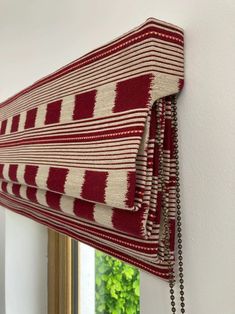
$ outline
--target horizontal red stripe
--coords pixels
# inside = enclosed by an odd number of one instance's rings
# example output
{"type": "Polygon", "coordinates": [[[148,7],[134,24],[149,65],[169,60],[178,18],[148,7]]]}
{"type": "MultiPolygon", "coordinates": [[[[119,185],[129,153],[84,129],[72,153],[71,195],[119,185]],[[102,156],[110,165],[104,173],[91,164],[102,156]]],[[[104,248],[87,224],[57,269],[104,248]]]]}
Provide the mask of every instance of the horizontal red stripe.
{"type": "MultiPolygon", "coordinates": [[[[68,216],[63,212],[54,212],[53,210],[43,209],[40,204],[36,202],[35,204],[29,203],[28,205],[27,200],[22,199],[21,196],[17,199],[7,193],[3,194],[0,192],[1,197],[11,200],[11,197],[16,204],[21,204],[37,212],[46,217],[48,217],[54,220],[58,220],[62,223],[67,225],[77,229],[82,228],[81,223],[86,226],[90,233],[96,235],[102,235],[103,238],[110,239],[118,244],[122,242],[127,242],[125,243],[128,247],[128,244],[133,245],[133,248],[139,246],[138,251],[142,252],[147,251],[147,252],[154,251],[156,252],[156,245],[157,245],[156,241],[148,240],[140,238],[132,237],[128,234],[128,239],[125,238],[126,234],[113,230],[111,234],[106,227],[102,227],[96,226],[92,219],[89,221],[79,220],[78,216],[68,216]]],[[[19,186],[17,184],[13,186],[19,186]]]]}
{"type": "MultiPolygon", "coordinates": [[[[45,219],[39,217],[31,210],[29,214],[27,211],[29,206],[24,205],[23,209],[19,210],[14,206],[10,206],[8,203],[7,207],[15,212],[30,218],[54,229],[65,234],[90,245],[107,253],[117,257],[124,261],[129,262],[131,261],[133,264],[156,275],[160,276],[164,278],[168,278],[170,270],[166,266],[166,269],[160,269],[155,265],[148,263],[143,260],[139,260],[132,256],[126,254],[109,246],[106,246],[101,243],[98,243],[97,240],[93,240],[82,235],[69,230],[57,225],[55,218],[53,221],[48,221],[45,217],[45,219]]],[[[6,204],[1,202],[2,206],[6,207],[6,204]]]]}
{"type": "Polygon", "coordinates": [[[124,128],[110,134],[110,130],[105,131],[101,132],[97,132],[91,133],[87,137],[87,133],[81,134],[75,134],[68,136],[69,135],[59,136],[49,136],[39,137],[36,139],[21,140],[15,141],[7,141],[6,143],[2,143],[1,142],[0,147],[6,147],[17,146],[27,144],[48,143],[54,143],[75,142],[94,141],[94,139],[99,142],[99,139],[107,138],[115,138],[130,137],[130,138],[134,135],[141,135],[143,132],[143,127],[131,127],[127,128],[124,128]]]}
{"type": "MultiPolygon", "coordinates": [[[[114,123],[120,123],[119,125],[115,125],[115,128],[119,126],[124,126],[133,123],[133,120],[137,121],[146,117],[147,109],[145,110],[141,110],[141,112],[129,112],[122,114],[116,114],[113,116],[106,117],[102,118],[95,118],[88,121],[90,125],[86,125],[86,122],[80,122],[76,121],[76,122],[72,121],[63,125],[63,126],[60,125],[48,127],[46,126],[41,127],[34,130],[29,130],[17,133],[13,136],[9,134],[9,135],[2,136],[0,142],[4,142],[5,137],[6,138],[8,142],[12,136],[15,140],[15,138],[24,136],[25,133],[26,137],[28,134],[33,135],[41,134],[40,135],[49,131],[58,133],[58,131],[62,131],[71,133],[70,130],[78,130],[83,127],[86,127],[86,129],[89,129],[90,127],[99,126],[99,129],[94,129],[94,131],[99,130],[104,124],[108,124],[110,126],[114,123]],[[126,117],[126,115],[131,115],[130,117],[126,117]],[[114,121],[110,121],[110,117],[112,120],[114,121]],[[126,122],[127,123],[122,123],[122,122],[126,122]],[[116,120],[113,118],[117,118],[116,120]]],[[[141,120],[140,124],[144,123],[141,120]]],[[[61,135],[64,132],[60,132],[61,135]]]]}
{"type": "MultiPolygon", "coordinates": [[[[116,58],[113,58],[112,56],[112,61],[109,60],[105,62],[102,61],[102,65],[98,65],[96,66],[98,67],[91,71],[92,70],[87,70],[87,72],[89,72],[89,76],[88,73],[83,75],[79,75],[80,80],[77,81],[83,81],[82,77],[88,77],[93,76],[92,73],[96,73],[97,71],[97,69],[101,69],[101,68],[105,70],[104,72],[100,72],[105,74],[107,73],[107,69],[113,68],[113,65],[117,64],[119,69],[120,65],[119,66],[120,61],[120,57],[118,54],[116,58]],[[114,60],[118,60],[118,62],[113,62],[114,60]],[[107,64],[107,66],[104,65],[107,64]]],[[[183,52],[181,53],[174,50],[169,49],[165,47],[162,47],[160,48],[164,50],[164,52],[160,52],[164,54],[164,59],[167,60],[167,58],[165,58],[165,55],[168,55],[174,57],[178,59],[182,59],[182,62],[178,61],[177,62],[182,64],[182,68],[183,70],[183,52]],[[178,55],[179,53],[182,57],[176,56],[172,55],[174,54],[169,54],[165,51],[171,51],[176,53],[178,55]]],[[[146,55],[146,52],[142,52],[144,53],[135,53],[135,57],[138,56],[139,56],[145,53],[146,55]]],[[[141,61],[141,57],[138,62],[142,64],[142,60],[145,61],[146,57],[145,59],[144,56],[141,61]]],[[[126,56],[132,55],[133,57],[133,51],[130,51],[130,53],[127,53],[126,56]]],[[[142,46],[140,42],[140,48],[136,50],[138,51],[139,50],[141,51],[143,48],[142,46]]],[[[155,55],[153,55],[153,61],[156,61],[157,56],[155,55]]],[[[122,57],[121,60],[124,61],[129,59],[125,57],[122,57]]],[[[157,52],[161,53],[156,49],[160,47],[155,47],[155,50],[151,50],[157,52]]],[[[145,49],[148,47],[152,47],[152,42],[150,46],[146,45],[145,49]]],[[[74,81],[68,80],[66,81],[71,83],[74,81]]],[[[60,86],[60,84],[63,84],[64,86],[64,82],[57,85],[60,86]]],[[[148,59],[149,57],[151,55],[148,55],[148,59]]],[[[135,51],[136,49],[136,47],[135,46],[135,51]]],[[[155,43],[156,45],[158,44],[156,43],[155,43]]]]}
{"type": "Polygon", "coordinates": [[[153,37],[160,38],[169,42],[178,43],[181,47],[183,43],[179,44],[179,41],[183,41],[183,36],[170,31],[168,31],[152,26],[148,28],[141,31],[136,31],[135,34],[129,36],[128,38],[122,39],[116,44],[110,44],[106,49],[104,45],[102,49],[96,54],[92,52],[86,57],[86,56],[71,64],[40,80],[35,83],[29,87],[23,90],[14,96],[8,99],[4,102],[0,104],[0,107],[2,107],[13,101],[13,100],[35,88],[42,85],[71,71],[75,70],[75,68],[81,67],[81,61],[83,64],[89,64],[91,59],[94,58],[98,60],[102,58],[104,53],[106,57],[113,53],[112,49],[118,50],[123,49],[123,46],[117,47],[122,44],[126,46],[132,45],[135,40],[135,42],[142,41],[138,36],[153,37]],[[178,40],[172,39],[167,39],[162,36],[173,36],[178,40]],[[152,34],[149,32],[158,32],[161,34],[152,34]],[[130,42],[127,44],[128,40],[130,42]]]}
{"type": "MultiPolygon", "coordinates": [[[[184,32],[177,27],[175,27],[172,25],[170,26],[165,24],[169,24],[162,21],[158,20],[150,18],[151,19],[147,19],[141,26],[136,29],[136,28],[127,33],[122,36],[118,37],[118,38],[113,40],[111,44],[114,44],[118,42],[122,37],[122,39],[127,38],[132,34],[133,34],[138,30],[140,30],[144,28],[153,24],[157,25],[161,27],[167,28],[175,32],[179,32],[183,37],[184,33],[184,32]]],[[[94,53],[100,51],[103,47],[99,47],[95,49],[91,52],[94,53]]],[[[88,53],[84,55],[84,57],[90,55],[90,53],[88,53]]]]}
{"type": "MultiPolygon", "coordinates": [[[[101,129],[110,129],[110,132],[112,132],[111,128],[116,128],[129,125],[136,124],[138,123],[140,125],[146,123],[139,120],[143,120],[146,116],[144,111],[143,114],[139,114],[135,116],[129,117],[124,118],[111,121],[108,119],[102,122],[95,123],[91,123],[87,126],[85,122],[81,122],[82,125],[79,126],[80,123],[74,123],[74,121],[61,125],[57,125],[57,127],[49,127],[45,126],[39,127],[33,130],[29,130],[18,132],[13,135],[9,135],[1,136],[0,143],[7,139],[7,143],[12,138],[16,139],[17,138],[28,138],[33,137],[38,135],[36,134],[51,136],[54,134],[64,134],[64,133],[68,134],[74,132],[75,129],[77,131],[83,128],[88,129],[86,130],[95,132],[101,129]],[[108,127],[103,125],[108,124],[108,127]],[[98,128],[93,128],[96,127],[98,128]]],[[[80,133],[85,132],[85,130],[81,130],[80,133]]],[[[110,116],[110,118],[115,118],[115,116],[110,116]]]]}
{"type": "MultiPolygon", "coordinates": [[[[45,103],[47,101],[48,97],[44,99],[42,97],[49,94],[50,95],[50,102],[51,100],[51,96],[55,95],[55,100],[59,97],[64,97],[65,95],[61,92],[65,91],[70,94],[73,93],[77,93],[78,87],[78,86],[72,88],[74,89],[67,91],[66,87],[72,85],[73,82],[78,82],[77,78],[67,81],[66,80],[66,85],[64,82],[57,84],[57,90],[59,87],[59,92],[54,88],[54,92],[50,91],[48,94],[48,90],[45,91],[47,92],[40,92],[40,102],[42,99],[45,103]]],[[[117,81],[116,77],[116,73],[114,71],[115,75],[109,75],[109,80],[107,81],[106,82],[107,78],[101,80],[102,76],[98,79],[93,80],[88,83],[81,84],[79,93],[81,93],[85,92],[91,88],[90,86],[93,82],[95,84],[95,88],[97,88],[103,85],[103,84],[112,83],[117,81]]],[[[171,75],[176,77],[180,77],[180,73],[176,74],[177,73],[172,73],[163,69],[165,68],[160,66],[154,65],[148,66],[150,69],[148,70],[152,72],[155,70],[156,72],[171,75]],[[158,70],[160,69],[158,68],[162,69],[164,70],[158,70]]],[[[135,68],[135,71],[140,71],[135,74],[136,75],[141,75],[146,74],[147,71],[146,66],[140,66],[135,68]],[[141,69],[146,69],[145,71],[141,71],[141,69]]],[[[129,70],[129,66],[128,66],[123,69],[126,69],[126,72],[119,72],[123,75],[122,76],[118,81],[123,80],[130,77],[129,70]],[[127,75],[124,74],[127,73],[127,75]]],[[[34,97],[30,96],[30,101],[37,101],[38,97],[39,96],[34,97]]],[[[20,106],[21,110],[24,110],[29,109],[23,106],[20,106]]],[[[183,78],[183,71],[181,71],[182,75],[181,75],[183,78]]],[[[172,70],[172,71],[177,72],[177,71],[172,70]]],[[[16,106],[19,107],[19,104],[16,106]]]]}

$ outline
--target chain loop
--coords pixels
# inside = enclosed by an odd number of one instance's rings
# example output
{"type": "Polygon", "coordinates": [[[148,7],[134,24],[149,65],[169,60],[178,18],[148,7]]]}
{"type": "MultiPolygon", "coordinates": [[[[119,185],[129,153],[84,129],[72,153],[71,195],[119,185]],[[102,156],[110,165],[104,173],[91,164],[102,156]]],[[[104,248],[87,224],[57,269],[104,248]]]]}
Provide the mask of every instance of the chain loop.
{"type": "MultiPolygon", "coordinates": [[[[177,242],[178,264],[179,283],[180,301],[180,312],[183,314],[185,313],[184,282],[183,265],[183,255],[182,248],[183,250],[182,239],[182,221],[181,216],[180,193],[179,166],[178,145],[178,131],[177,112],[176,97],[175,95],[171,97],[172,124],[174,136],[174,153],[176,176],[176,224],[177,242]]],[[[164,235],[165,255],[167,260],[170,273],[169,284],[170,291],[171,309],[171,313],[176,313],[175,292],[175,274],[174,267],[172,264],[170,249],[170,235],[169,216],[169,212],[168,205],[166,199],[166,195],[163,198],[163,211],[164,231],[164,235]]],[[[162,176],[160,180],[164,181],[162,176]]],[[[162,181],[162,185],[164,188],[164,184],[162,181]]]]}
{"type": "Polygon", "coordinates": [[[176,215],[176,225],[177,237],[178,259],[178,268],[180,288],[180,301],[181,301],[180,305],[181,305],[180,309],[181,313],[185,313],[185,308],[184,287],[184,283],[183,262],[183,255],[182,248],[183,250],[182,241],[182,220],[181,216],[180,195],[180,189],[179,168],[179,163],[178,142],[178,131],[177,110],[177,103],[176,96],[172,96],[172,114],[174,133],[174,154],[176,166],[176,205],[177,203],[176,210],[177,208],[176,215]]]}

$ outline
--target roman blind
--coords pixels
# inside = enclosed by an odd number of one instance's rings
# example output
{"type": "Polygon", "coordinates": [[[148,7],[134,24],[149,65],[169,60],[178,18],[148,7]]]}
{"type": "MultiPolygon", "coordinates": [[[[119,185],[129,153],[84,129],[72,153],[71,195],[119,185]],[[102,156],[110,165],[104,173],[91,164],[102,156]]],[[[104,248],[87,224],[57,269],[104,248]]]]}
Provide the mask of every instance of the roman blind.
{"type": "Polygon", "coordinates": [[[184,37],[182,29],[174,25],[151,18],[143,24],[108,43],[92,51],[36,82],[0,104],[0,204],[6,208],[74,238],[157,276],[170,281],[174,282],[175,240],[176,229],[180,227],[179,195],[176,99],[183,86],[184,78],[184,37]]]}

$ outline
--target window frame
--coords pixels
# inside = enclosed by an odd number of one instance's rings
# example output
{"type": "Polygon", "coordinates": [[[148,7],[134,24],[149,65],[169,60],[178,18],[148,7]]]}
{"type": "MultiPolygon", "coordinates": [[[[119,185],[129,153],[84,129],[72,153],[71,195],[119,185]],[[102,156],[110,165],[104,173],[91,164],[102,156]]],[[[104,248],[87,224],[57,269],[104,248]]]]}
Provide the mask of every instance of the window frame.
{"type": "Polygon", "coordinates": [[[48,229],[48,314],[95,314],[95,296],[96,290],[95,279],[95,249],[89,250],[89,246],[72,239],[68,236],[61,234],[54,230],[48,229]],[[94,291],[89,291],[93,285],[94,291]],[[93,263],[94,269],[89,268],[93,263]],[[89,260],[90,265],[87,266],[87,260],[89,260]],[[83,286],[83,291],[79,288],[83,286]]]}
{"type": "Polygon", "coordinates": [[[74,305],[73,288],[73,284],[72,280],[73,276],[73,260],[72,239],[65,235],[59,233],[51,229],[48,229],[48,314],[72,314],[74,305]]]}

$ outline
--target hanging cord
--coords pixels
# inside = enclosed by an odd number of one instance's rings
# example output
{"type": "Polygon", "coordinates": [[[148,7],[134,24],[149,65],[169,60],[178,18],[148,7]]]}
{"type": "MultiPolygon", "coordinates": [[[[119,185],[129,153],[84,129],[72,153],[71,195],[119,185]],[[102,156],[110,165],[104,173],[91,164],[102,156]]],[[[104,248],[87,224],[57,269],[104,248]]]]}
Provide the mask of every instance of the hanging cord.
{"type": "Polygon", "coordinates": [[[161,126],[162,121],[164,123],[165,117],[166,103],[171,104],[171,109],[172,125],[174,140],[174,154],[175,166],[176,188],[176,224],[177,240],[178,262],[179,283],[180,283],[179,290],[180,288],[180,312],[185,314],[184,291],[183,265],[182,246],[182,226],[181,217],[180,194],[179,169],[178,144],[178,134],[177,111],[177,105],[176,96],[172,96],[171,99],[164,98],[160,99],[155,103],[156,107],[157,121],[157,133],[156,139],[160,153],[159,160],[159,183],[163,194],[162,205],[163,210],[162,214],[163,222],[163,231],[164,259],[168,262],[169,272],[170,273],[169,278],[170,295],[171,303],[171,312],[176,314],[175,291],[175,274],[174,269],[173,262],[170,250],[170,236],[169,213],[169,206],[168,202],[169,194],[166,189],[165,185],[164,180],[163,153],[163,143],[161,139],[161,129],[164,125],[161,126]]]}
{"type": "MultiPolygon", "coordinates": [[[[176,167],[175,166],[176,172],[176,225],[177,239],[178,261],[179,284],[180,294],[180,309],[181,313],[185,313],[184,283],[183,265],[182,240],[182,221],[181,216],[180,193],[179,167],[178,144],[178,132],[177,109],[177,105],[176,96],[172,96],[172,120],[174,132],[174,155],[176,167]]],[[[175,294],[174,288],[175,286],[175,275],[173,267],[171,267],[172,273],[169,283],[170,290],[171,306],[172,313],[176,313],[175,294]]],[[[170,249],[169,252],[170,256],[170,249]]],[[[169,233],[168,236],[169,239],[169,233]]]]}
{"type": "MultiPolygon", "coordinates": [[[[181,217],[180,194],[179,169],[178,144],[178,130],[176,96],[172,96],[170,101],[164,99],[165,103],[170,103],[171,107],[172,126],[174,139],[174,156],[175,164],[176,186],[176,225],[177,241],[178,261],[178,265],[180,297],[180,311],[182,314],[185,313],[184,284],[183,266],[182,245],[182,226],[181,217]]],[[[165,257],[168,262],[169,272],[170,270],[169,283],[170,290],[171,308],[171,312],[176,314],[175,291],[175,273],[172,259],[170,249],[170,236],[169,213],[168,198],[169,196],[164,186],[164,177],[163,164],[163,160],[161,157],[161,179],[163,191],[163,212],[164,234],[164,239],[165,257]]]]}

